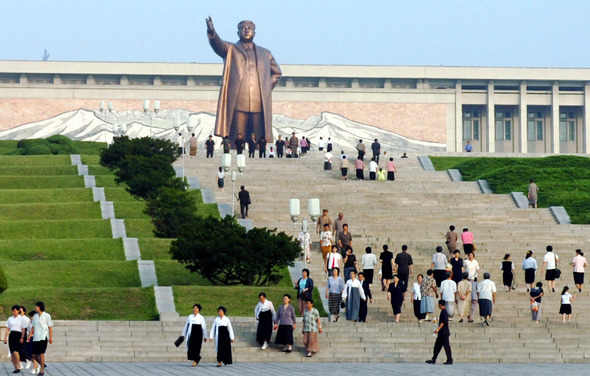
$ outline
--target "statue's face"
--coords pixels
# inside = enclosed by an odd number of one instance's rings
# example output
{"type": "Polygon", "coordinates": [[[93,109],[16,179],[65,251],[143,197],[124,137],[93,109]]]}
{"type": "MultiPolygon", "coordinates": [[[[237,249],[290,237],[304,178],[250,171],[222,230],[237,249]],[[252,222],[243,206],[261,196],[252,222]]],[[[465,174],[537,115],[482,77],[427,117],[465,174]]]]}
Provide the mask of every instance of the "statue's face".
{"type": "Polygon", "coordinates": [[[237,33],[240,39],[240,41],[245,42],[252,42],[253,39],[255,35],[255,24],[251,21],[241,21],[238,25],[238,33],[237,33]]]}

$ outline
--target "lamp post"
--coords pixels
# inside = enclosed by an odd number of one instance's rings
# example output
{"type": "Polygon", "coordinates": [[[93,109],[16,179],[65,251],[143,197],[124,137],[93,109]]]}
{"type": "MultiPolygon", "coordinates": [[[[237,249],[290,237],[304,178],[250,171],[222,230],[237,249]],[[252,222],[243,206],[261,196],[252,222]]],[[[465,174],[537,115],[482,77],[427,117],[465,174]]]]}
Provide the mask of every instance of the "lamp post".
{"type": "Polygon", "coordinates": [[[113,104],[112,102],[108,102],[108,106],[104,101],[101,101],[99,105],[99,110],[102,116],[103,116],[103,120],[105,124],[104,140],[106,144],[107,142],[107,133],[108,129],[107,118],[107,114],[112,113],[113,109],[113,104]],[[108,108],[108,113],[107,111],[108,108]]]}
{"type": "MultiPolygon", "coordinates": [[[[289,204],[289,210],[291,219],[293,223],[293,228],[296,228],[297,224],[301,224],[302,228],[302,232],[305,234],[307,233],[308,225],[307,219],[304,218],[301,223],[296,223],[300,215],[300,200],[297,198],[291,198],[289,204]]],[[[318,219],[320,215],[320,202],[318,198],[309,198],[308,201],[308,213],[312,221],[314,229],[316,228],[316,224],[318,219]]],[[[306,267],[307,261],[304,248],[303,260],[304,258],[304,267],[306,267]]]]}
{"type": "Polygon", "coordinates": [[[181,151],[182,157],[182,180],[184,183],[185,171],[185,162],[184,164],[185,149],[184,132],[180,131],[180,122],[178,117],[174,117],[173,120],[173,126],[178,135],[179,145],[181,151]]]}
{"type": "MultiPolygon", "coordinates": [[[[237,173],[235,169],[231,171],[232,188],[232,214],[236,215],[235,214],[235,197],[236,199],[235,190],[235,183],[237,176],[238,171],[241,179],[243,176],[243,172],[245,169],[246,159],[244,154],[238,154],[236,160],[237,173]]],[[[230,171],[232,163],[232,157],[230,153],[226,153],[222,155],[222,166],[223,170],[227,173],[230,171]]]]}
{"type": "Polygon", "coordinates": [[[143,110],[145,114],[149,117],[150,131],[150,137],[154,136],[153,135],[152,126],[152,121],[153,117],[156,117],[160,109],[160,104],[159,100],[154,100],[153,105],[153,111],[150,111],[150,100],[144,100],[143,103],[143,110]]]}
{"type": "Polygon", "coordinates": [[[125,123],[115,122],[114,122],[112,126],[113,133],[113,137],[125,136],[127,131],[127,126],[125,123]]]}

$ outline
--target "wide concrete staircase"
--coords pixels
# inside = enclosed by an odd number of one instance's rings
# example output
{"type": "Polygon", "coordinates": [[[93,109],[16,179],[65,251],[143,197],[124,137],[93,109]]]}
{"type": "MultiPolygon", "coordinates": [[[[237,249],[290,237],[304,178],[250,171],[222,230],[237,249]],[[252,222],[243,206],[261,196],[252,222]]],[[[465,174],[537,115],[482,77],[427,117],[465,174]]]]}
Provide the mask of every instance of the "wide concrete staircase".
{"type": "MultiPolygon", "coordinates": [[[[341,181],[337,160],[332,171],[323,171],[323,157],[318,153],[311,153],[300,159],[248,159],[245,174],[236,180],[236,192],[243,183],[253,199],[249,217],[255,226],[268,226],[295,236],[300,230],[294,228],[289,216],[288,201],[293,197],[302,199],[301,213],[307,213],[306,198],[318,197],[333,219],[342,211],[353,236],[353,246],[359,260],[366,246],[371,246],[378,256],[384,243],[396,254],[403,244],[407,244],[414,259],[414,274],[426,272],[435,246],[444,244],[443,234],[451,223],[458,228],[467,227],[474,233],[478,259],[483,272],[488,270],[499,288],[491,327],[486,327],[478,320],[473,324],[452,322],[451,329],[455,362],[548,362],[581,361],[590,356],[590,318],[585,314],[590,308],[590,298],[586,292],[579,293],[573,307],[573,324],[561,324],[559,314],[559,293],[545,292],[540,324],[534,324],[530,319],[529,302],[520,265],[526,251],[532,248],[540,267],[546,244],[552,244],[562,261],[563,278],[556,283],[558,291],[566,283],[574,290],[569,264],[576,248],[588,249],[588,226],[559,225],[547,209],[518,209],[508,195],[483,195],[475,182],[451,182],[447,172],[425,172],[416,158],[396,160],[398,172],[396,182],[356,181],[352,172],[348,181],[341,181]],[[518,289],[507,293],[502,287],[500,264],[504,253],[510,253],[515,264],[518,289]]],[[[418,323],[413,315],[408,292],[400,323],[394,323],[390,306],[377,280],[373,287],[374,303],[370,305],[368,323],[345,322],[343,318],[337,323],[324,323],[325,333],[320,336],[321,352],[310,359],[302,357],[297,353],[285,354],[272,349],[261,351],[254,342],[255,324],[252,318],[232,318],[236,335],[234,350],[236,361],[322,361],[419,362],[430,357],[434,340],[431,323],[418,323]]],[[[184,348],[178,349],[171,345],[181,331],[183,321],[173,322],[59,322],[56,328],[56,340],[50,356],[52,360],[182,360],[184,348]]],[[[201,188],[213,190],[216,202],[232,203],[232,185],[228,177],[224,192],[217,189],[215,179],[221,156],[216,152],[215,159],[185,158],[185,175],[198,177],[201,188]]],[[[325,276],[317,243],[318,236],[314,234],[314,254],[309,267],[317,287],[325,286],[325,276]]],[[[214,361],[213,344],[204,345],[204,361],[214,361]]],[[[303,345],[299,328],[295,340],[298,345],[303,345]]]]}

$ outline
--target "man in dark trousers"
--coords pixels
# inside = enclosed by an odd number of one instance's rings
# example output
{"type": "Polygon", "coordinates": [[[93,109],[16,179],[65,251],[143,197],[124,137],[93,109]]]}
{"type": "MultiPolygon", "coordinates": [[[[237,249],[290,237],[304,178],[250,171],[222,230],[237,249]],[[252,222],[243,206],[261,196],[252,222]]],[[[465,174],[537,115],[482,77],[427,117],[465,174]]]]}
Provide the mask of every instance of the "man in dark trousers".
{"type": "Polygon", "coordinates": [[[249,154],[249,158],[253,158],[255,157],[255,153],[257,142],[255,136],[255,134],[251,134],[251,138],[248,141],[249,154]]]}
{"type": "Polygon", "coordinates": [[[282,139],[280,134],[278,137],[278,139],[275,144],[276,148],[277,158],[282,158],[284,154],[285,141],[283,140],[282,139]]]}
{"type": "Polygon", "coordinates": [[[373,157],[375,161],[375,162],[379,163],[379,158],[381,150],[381,147],[379,141],[378,143],[378,139],[375,139],[371,146],[371,148],[373,153],[373,157]]]}
{"type": "Polygon", "coordinates": [[[215,142],[212,137],[212,135],[209,135],[209,139],[205,142],[206,148],[206,158],[213,158],[213,157],[215,142]]]}
{"type": "Polygon", "coordinates": [[[238,194],[238,200],[240,203],[240,207],[241,215],[242,219],[245,219],[248,215],[248,207],[251,203],[251,201],[249,193],[245,188],[243,185],[240,187],[240,191],[238,194]]]}
{"type": "Polygon", "coordinates": [[[245,141],[241,133],[239,133],[237,138],[235,139],[234,143],[237,153],[238,154],[242,154],[245,146],[245,141]]]}
{"type": "Polygon", "coordinates": [[[363,301],[361,298],[359,309],[359,317],[358,322],[366,322],[366,318],[368,313],[368,302],[373,303],[372,292],[371,294],[369,283],[365,279],[363,272],[359,272],[358,277],[360,281],[365,295],[367,299],[363,301]]]}
{"type": "Polygon", "coordinates": [[[453,364],[452,354],[449,340],[450,334],[448,323],[449,323],[449,319],[448,314],[445,308],[446,301],[442,299],[438,301],[438,305],[441,312],[439,318],[439,325],[434,332],[438,334],[434,347],[433,358],[425,362],[431,364],[435,364],[437,357],[440,352],[440,350],[444,347],[447,360],[444,364],[453,364]]]}

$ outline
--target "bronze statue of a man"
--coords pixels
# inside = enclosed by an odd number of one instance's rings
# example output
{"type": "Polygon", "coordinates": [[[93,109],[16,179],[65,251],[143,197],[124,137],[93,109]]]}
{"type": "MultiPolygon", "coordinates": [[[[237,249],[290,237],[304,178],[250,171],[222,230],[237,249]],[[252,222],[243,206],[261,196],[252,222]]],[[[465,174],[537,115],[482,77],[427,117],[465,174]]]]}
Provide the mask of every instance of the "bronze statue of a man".
{"type": "Polygon", "coordinates": [[[222,137],[228,135],[232,141],[236,138],[238,134],[247,135],[254,133],[258,139],[264,137],[268,141],[273,140],[272,129],[272,117],[271,92],[278,82],[282,73],[270,51],[253,43],[253,39],[255,35],[255,24],[251,21],[241,21],[238,25],[239,42],[232,43],[221,40],[215,30],[210,16],[206,19],[207,27],[207,33],[211,47],[224,61],[224,67],[218,103],[215,130],[215,134],[222,137]]]}

